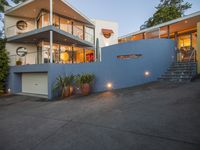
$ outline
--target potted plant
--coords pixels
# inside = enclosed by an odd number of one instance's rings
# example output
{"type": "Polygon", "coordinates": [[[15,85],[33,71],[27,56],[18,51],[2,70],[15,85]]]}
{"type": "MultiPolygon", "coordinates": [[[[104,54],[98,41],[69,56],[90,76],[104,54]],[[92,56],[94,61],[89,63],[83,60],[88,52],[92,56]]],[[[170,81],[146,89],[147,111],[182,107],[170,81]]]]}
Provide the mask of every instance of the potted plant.
{"type": "Polygon", "coordinates": [[[76,81],[78,84],[80,88],[82,95],[86,96],[90,94],[91,90],[91,87],[93,82],[95,78],[94,74],[86,73],[79,75],[76,76],[76,81]]]}
{"type": "Polygon", "coordinates": [[[19,58],[16,62],[17,67],[18,66],[22,65],[22,60],[19,58]]]}
{"type": "Polygon", "coordinates": [[[73,85],[74,81],[74,75],[72,74],[68,76],[65,76],[65,83],[66,83],[64,96],[67,97],[71,96],[73,93],[74,89],[73,85]]]}
{"type": "Polygon", "coordinates": [[[65,91],[66,85],[65,78],[59,75],[56,79],[56,82],[53,88],[54,93],[56,91],[62,92],[61,93],[61,97],[64,98],[65,96],[65,91]]]}

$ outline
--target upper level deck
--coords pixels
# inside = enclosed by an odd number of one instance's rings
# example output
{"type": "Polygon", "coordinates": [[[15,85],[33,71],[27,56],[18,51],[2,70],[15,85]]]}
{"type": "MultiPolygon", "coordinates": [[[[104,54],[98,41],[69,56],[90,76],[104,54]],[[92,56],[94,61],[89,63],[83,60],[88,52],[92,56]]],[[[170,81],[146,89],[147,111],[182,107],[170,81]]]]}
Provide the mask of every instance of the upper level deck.
{"type": "MultiPolygon", "coordinates": [[[[67,41],[72,39],[78,41],[74,43],[82,42],[82,45],[89,46],[94,45],[95,41],[95,27],[93,23],[89,19],[74,8],[69,4],[62,0],[53,0],[53,22],[54,23],[50,24],[50,7],[49,0],[29,0],[21,4],[6,11],[5,16],[5,35],[9,42],[24,42],[25,38],[30,40],[25,43],[32,43],[33,41],[37,41],[44,40],[44,33],[43,29],[47,29],[51,30],[53,28],[58,35],[62,32],[66,38],[61,37],[61,34],[59,37],[67,41]],[[38,32],[42,32],[39,35],[38,32]],[[36,37],[34,34],[38,34],[36,37]]],[[[46,41],[50,38],[46,37],[46,41]]],[[[50,36],[47,33],[46,36],[50,36]]]]}

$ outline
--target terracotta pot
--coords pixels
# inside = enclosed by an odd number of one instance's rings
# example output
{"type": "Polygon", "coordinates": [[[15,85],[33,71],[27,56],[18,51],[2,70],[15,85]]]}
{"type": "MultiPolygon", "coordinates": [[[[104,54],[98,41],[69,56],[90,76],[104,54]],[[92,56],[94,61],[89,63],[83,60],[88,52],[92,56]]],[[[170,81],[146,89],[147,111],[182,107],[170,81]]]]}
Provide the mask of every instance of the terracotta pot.
{"type": "Polygon", "coordinates": [[[65,88],[64,97],[68,97],[72,96],[73,92],[73,86],[66,86],[65,88]]]}
{"type": "Polygon", "coordinates": [[[90,84],[86,83],[81,86],[81,91],[82,95],[86,96],[90,94],[91,90],[91,88],[90,84]]]}

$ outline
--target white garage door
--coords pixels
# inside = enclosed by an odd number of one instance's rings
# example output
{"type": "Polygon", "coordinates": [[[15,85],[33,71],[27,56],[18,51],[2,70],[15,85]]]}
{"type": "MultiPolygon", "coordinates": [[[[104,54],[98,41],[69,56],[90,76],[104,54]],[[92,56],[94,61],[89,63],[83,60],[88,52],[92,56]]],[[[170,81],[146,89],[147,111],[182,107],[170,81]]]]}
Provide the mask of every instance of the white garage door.
{"type": "Polygon", "coordinates": [[[48,95],[48,77],[47,73],[23,73],[22,76],[22,92],[24,93],[39,94],[44,95],[48,95]]]}

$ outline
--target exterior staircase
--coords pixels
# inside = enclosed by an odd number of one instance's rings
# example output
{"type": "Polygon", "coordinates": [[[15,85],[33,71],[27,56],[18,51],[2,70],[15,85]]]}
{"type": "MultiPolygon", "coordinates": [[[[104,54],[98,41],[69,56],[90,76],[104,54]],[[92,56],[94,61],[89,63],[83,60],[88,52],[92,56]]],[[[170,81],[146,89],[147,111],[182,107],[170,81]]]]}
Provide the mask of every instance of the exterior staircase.
{"type": "Polygon", "coordinates": [[[181,82],[187,82],[192,80],[197,74],[197,66],[196,62],[177,62],[173,63],[168,69],[166,73],[159,78],[160,81],[164,81],[181,82]]]}

